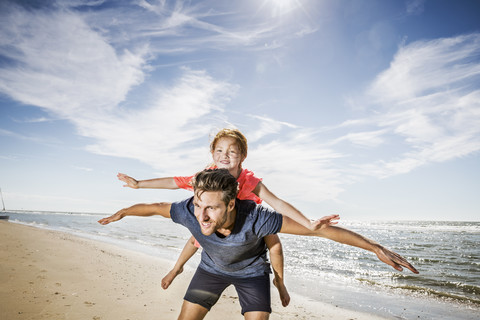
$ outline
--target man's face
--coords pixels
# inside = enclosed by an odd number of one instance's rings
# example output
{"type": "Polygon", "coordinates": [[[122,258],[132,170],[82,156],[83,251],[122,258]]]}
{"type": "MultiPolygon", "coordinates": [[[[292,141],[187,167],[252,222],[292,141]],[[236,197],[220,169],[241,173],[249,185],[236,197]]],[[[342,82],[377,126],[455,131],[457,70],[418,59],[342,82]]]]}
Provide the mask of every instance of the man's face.
{"type": "Polygon", "coordinates": [[[200,225],[202,233],[207,236],[211,235],[223,226],[227,220],[228,214],[234,208],[234,200],[232,205],[232,200],[227,207],[222,199],[222,194],[221,190],[216,192],[205,192],[198,194],[195,191],[194,200],[194,213],[200,225]]]}

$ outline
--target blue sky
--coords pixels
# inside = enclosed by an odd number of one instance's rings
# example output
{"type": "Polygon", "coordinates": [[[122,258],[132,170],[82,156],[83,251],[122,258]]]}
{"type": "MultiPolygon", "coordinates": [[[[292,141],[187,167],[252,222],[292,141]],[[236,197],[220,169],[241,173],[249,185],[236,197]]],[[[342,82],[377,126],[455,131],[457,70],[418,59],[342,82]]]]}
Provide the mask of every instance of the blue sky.
{"type": "Polygon", "coordinates": [[[177,201],[190,195],[185,191],[128,189],[115,178],[118,171],[140,179],[193,174],[209,163],[209,140],[221,127],[238,127],[249,140],[249,154],[243,166],[254,171],[271,191],[295,205],[311,218],[339,212],[344,219],[480,220],[480,206],[480,1],[413,1],[275,0],[216,1],[101,1],[66,0],[62,1],[2,1],[0,8],[0,182],[7,208],[14,209],[109,213],[138,202],[177,201]]]}

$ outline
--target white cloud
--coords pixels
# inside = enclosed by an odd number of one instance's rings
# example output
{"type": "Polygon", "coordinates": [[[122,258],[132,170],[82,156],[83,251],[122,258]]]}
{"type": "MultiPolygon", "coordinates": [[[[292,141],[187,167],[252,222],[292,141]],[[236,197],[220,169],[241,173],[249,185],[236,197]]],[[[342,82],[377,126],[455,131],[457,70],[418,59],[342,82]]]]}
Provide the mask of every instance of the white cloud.
{"type": "Polygon", "coordinates": [[[16,139],[27,140],[36,142],[41,143],[45,142],[45,140],[37,136],[33,136],[25,135],[17,132],[9,131],[11,130],[0,129],[0,136],[3,136],[12,137],[16,139]]]}
{"type": "Polygon", "coordinates": [[[446,38],[428,41],[419,41],[400,48],[389,68],[380,74],[371,86],[369,94],[375,101],[386,106],[393,102],[401,108],[401,102],[405,102],[409,99],[440,92],[446,92],[453,87],[457,88],[472,80],[480,74],[480,64],[471,58],[480,56],[480,34],[471,34],[450,38],[446,38]]]}
{"type": "Polygon", "coordinates": [[[273,192],[282,197],[286,196],[286,200],[298,199],[315,202],[334,198],[343,191],[343,185],[350,183],[342,174],[342,169],[334,164],[338,159],[343,158],[342,154],[319,143],[315,135],[309,130],[293,128],[290,132],[274,140],[265,143],[253,145],[245,164],[254,170],[257,175],[264,178],[265,185],[273,192]]]}
{"type": "Polygon", "coordinates": [[[77,166],[72,166],[74,169],[82,171],[90,172],[94,171],[92,170],[94,169],[85,167],[77,166]]]}
{"type": "Polygon", "coordinates": [[[135,54],[126,50],[119,55],[109,44],[76,15],[67,12],[29,11],[18,11],[2,18],[2,44],[0,48],[0,54],[16,62],[11,66],[2,67],[0,75],[0,91],[25,104],[39,106],[63,118],[73,117],[77,114],[86,114],[109,110],[122,101],[131,87],[142,82],[144,74],[141,68],[144,63],[143,52],[135,54]]]}
{"type": "Polygon", "coordinates": [[[419,15],[423,13],[424,11],[424,5],[426,1],[427,0],[407,0],[406,5],[406,11],[408,15],[419,15]]]}
{"type": "MultiPolygon", "coordinates": [[[[285,38],[297,36],[295,26],[287,32],[279,21],[253,22],[246,25],[228,19],[241,19],[230,12],[212,11],[197,6],[168,8],[164,1],[154,2],[137,1],[138,7],[114,11],[104,10],[91,15],[67,10],[43,11],[13,9],[0,20],[0,54],[14,63],[0,66],[0,91],[20,102],[41,107],[55,117],[66,119],[75,125],[79,134],[93,139],[87,150],[99,154],[136,159],[150,165],[161,174],[190,174],[207,164],[210,160],[207,137],[217,129],[228,124],[246,123],[244,130],[251,144],[246,166],[256,172],[274,192],[291,199],[318,201],[336,198],[345,186],[367,175],[381,177],[405,173],[431,162],[445,161],[479,151],[480,95],[479,34],[417,42],[400,47],[389,68],[377,76],[361,99],[350,98],[350,104],[364,106],[365,116],[347,120],[335,127],[323,128],[305,128],[267,116],[234,114],[234,119],[225,106],[238,90],[236,85],[215,78],[205,71],[185,68],[164,75],[165,82],[161,84],[151,76],[156,71],[150,64],[159,53],[185,52],[204,49],[265,50],[264,43],[274,43],[275,49],[281,46],[285,38]],[[148,78],[149,85],[138,88],[148,78]]],[[[1,128],[0,134],[20,138],[29,138],[1,128]]]]}
{"type": "Polygon", "coordinates": [[[403,148],[391,149],[389,156],[375,160],[371,163],[356,165],[375,176],[383,177],[408,172],[420,166],[433,162],[441,162],[464,156],[480,150],[480,70],[480,34],[470,34],[451,38],[415,42],[400,48],[388,69],[379,74],[370,87],[365,97],[365,101],[374,101],[372,107],[375,111],[373,115],[364,119],[358,119],[347,122],[343,126],[364,125],[379,127],[385,134],[383,138],[386,144],[393,139],[403,141],[403,148]]]}
{"type": "Polygon", "coordinates": [[[356,132],[352,133],[348,133],[345,135],[340,137],[333,140],[328,144],[332,145],[346,141],[351,143],[354,145],[372,148],[380,145],[384,143],[385,139],[383,136],[386,132],[385,130],[376,130],[374,131],[356,132]]]}
{"type": "Polygon", "coordinates": [[[101,154],[137,159],[150,165],[160,171],[175,168],[180,172],[189,172],[205,166],[209,160],[208,155],[208,141],[204,142],[205,147],[201,148],[195,147],[195,141],[207,137],[217,122],[216,113],[221,114],[223,110],[222,106],[235,92],[235,87],[227,83],[215,81],[204,72],[199,71],[185,70],[183,77],[172,87],[161,89],[155,97],[155,101],[150,107],[139,110],[120,110],[108,118],[102,116],[99,121],[92,121],[88,119],[80,124],[77,118],[82,135],[94,138],[98,142],[89,146],[88,150],[101,154]]]}
{"type": "Polygon", "coordinates": [[[297,128],[297,126],[293,124],[287,123],[289,122],[278,121],[269,117],[264,116],[252,115],[248,115],[250,118],[255,119],[260,121],[260,122],[253,131],[248,133],[248,142],[255,142],[259,140],[268,135],[278,133],[285,127],[290,128],[297,128]]]}
{"type": "MultiPolygon", "coordinates": [[[[206,165],[193,154],[197,149],[191,150],[191,142],[207,135],[218,118],[215,113],[222,113],[222,105],[236,92],[236,87],[227,83],[215,80],[202,71],[185,69],[174,84],[151,90],[137,101],[122,105],[133,88],[144,80],[145,57],[150,54],[145,46],[135,54],[128,50],[116,51],[106,39],[88,26],[79,16],[67,11],[23,11],[19,9],[2,21],[3,34],[0,54],[17,62],[11,66],[3,66],[0,75],[0,91],[23,103],[41,107],[53,116],[68,120],[74,124],[81,135],[92,138],[96,141],[87,148],[93,153],[138,159],[161,171],[174,167],[191,169],[192,163],[206,165]]],[[[2,132],[11,136],[14,132],[2,132]]]]}

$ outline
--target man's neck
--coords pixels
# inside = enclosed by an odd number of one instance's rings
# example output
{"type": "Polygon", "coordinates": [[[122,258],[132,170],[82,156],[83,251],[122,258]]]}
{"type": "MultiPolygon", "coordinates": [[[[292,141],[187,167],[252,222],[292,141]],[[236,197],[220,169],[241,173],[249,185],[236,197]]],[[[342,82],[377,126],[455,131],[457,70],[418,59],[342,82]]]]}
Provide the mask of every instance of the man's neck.
{"type": "Polygon", "coordinates": [[[221,228],[219,228],[216,232],[226,237],[230,235],[232,232],[234,228],[235,224],[236,212],[236,208],[235,208],[231,211],[233,212],[230,212],[226,221],[221,228]]]}

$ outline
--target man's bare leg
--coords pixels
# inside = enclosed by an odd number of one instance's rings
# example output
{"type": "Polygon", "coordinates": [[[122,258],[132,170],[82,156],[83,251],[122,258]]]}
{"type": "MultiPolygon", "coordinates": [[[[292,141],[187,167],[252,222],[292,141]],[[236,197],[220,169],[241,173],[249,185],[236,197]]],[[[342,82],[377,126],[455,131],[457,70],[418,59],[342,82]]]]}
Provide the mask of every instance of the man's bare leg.
{"type": "MultiPolygon", "coordinates": [[[[188,301],[184,300],[182,307],[181,312],[178,318],[178,320],[200,320],[204,319],[204,318],[208,312],[208,309],[200,305],[192,303],[188,301]]],[[[258,318],[261,319],[263,318],[258,318]]]]}
{"type": "Polygon", "coordinates": [[[254,312],[248,312],[244,313],[244,316],[245,320],[268,320],[270,315],[268,312],[264,312],[256,311],[254,312]]]}

